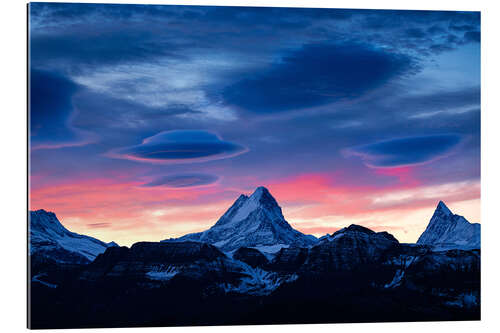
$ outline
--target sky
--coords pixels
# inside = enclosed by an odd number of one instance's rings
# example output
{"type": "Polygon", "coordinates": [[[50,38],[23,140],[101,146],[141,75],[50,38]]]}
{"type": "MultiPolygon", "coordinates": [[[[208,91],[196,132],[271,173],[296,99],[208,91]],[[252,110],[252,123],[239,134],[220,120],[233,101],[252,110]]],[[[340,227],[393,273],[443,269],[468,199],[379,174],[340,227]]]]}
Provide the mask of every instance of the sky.
{"type": "Polygon", "coordinates": [[[204,230],[212,226],[241,193],[251,194],[257,186],[266,186],[281,206],[286,220],[299,231],[320,236],[354,223],[379,231],[388,231],[402,242],[415,242],[425,228],[439,200],[445,201],[449,208],[473,222],[480,222],[480,14],[476,12],[324,9],[31,3],[29,7],[30,180],[29,208],[51,210],[69,230],[128,246],[138,241],[156,241],[204,230]]]}

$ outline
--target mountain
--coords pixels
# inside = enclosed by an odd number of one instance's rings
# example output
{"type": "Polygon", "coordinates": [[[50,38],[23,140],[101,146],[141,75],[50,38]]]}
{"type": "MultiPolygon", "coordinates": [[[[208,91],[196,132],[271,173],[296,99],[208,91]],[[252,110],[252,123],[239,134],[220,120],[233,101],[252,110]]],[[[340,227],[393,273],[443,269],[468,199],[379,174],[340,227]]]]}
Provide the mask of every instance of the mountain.
{"type": "Polygon", "coordinates": [[[480,249],[480,223],[469,223],[464,217],[452,213],[450,209],[441,201],[440,201],[426,229],[419,238],[416,244],[433,246],[435,250],[442,249],[442,250],[455,249],[480,249]]]}
{"type": "Polygon", "coordinates": [[[212,228],[203,232],[161,242],[138,242],[129,247],[121,247],[112,242],[106,244],[96,239],[73,233],[63,227],[54,214],[41,210],[30,213],[30,295],[31,325],[35,328],[207,325],[397,321],[406,320],[468,320],[480,318],[480,261],[479,236],[479,225],[469,223],[462,217],[453,214],[443,203],[439,204],[426,231],[419,240],[420,244],[403,244],[387,232],[377,232],[358,225],[351,225],[318,240],[294,230],[284,219],[280,208],[267,189],[260,187],[250,196],[241,195],[212,228]],[[279,249],[272,257],[262,250],[279,249]]]}
{"type": "Polygon", "coordinates": [[[57,262],[78,264],[92,262],[98,254],[102,253],[109,247],[117,246],[115,242],[105,243],[92,237],[71,232],[64,227],[59,221],[54,213],[42,210],[30,211],[30,215],[29,220],[30,224],[29,233],[30,255],[38,255],[47,259],[51,259],[57,262]]]}
{"type": "Polygon", "coordinates": [[[336,232],[332,235],[321,239],[317,245],[313,246],[309,251],[309,256],[306,264],[309,268],[318,271],[348,271],[367,267],[375,264],[385,255],[388,250],[398,247],[399,243],[395,237],[386,232],[376,232],[364,227],[353,224],[336,232]]]}
{"type": "Polygon", "coordinates": [[[208,269],[205,264],[220,261],[226,259],[226,256],[216,248],[207,244],[192,242],[164,243],[142,242],[134,243],[130,248],[124,247],[112,247],[106,250],[103,254],[99,255],[87,268],[82,277],[89,281],[105,278],[120,276],[127,276],[127,278],[147,277],[152,280],[163,281],[169,280],[182,271],[187,271],[194,275],[201,276],[203,271],[208,269]]]}
{"type": "Polygon", "coordinates": [[[186,235],[177,239],[170,239],[164,241],[194,241],[208,243],[213,245],[225,252],[230,252],[242,247],[256,248],[265,253],[274,253],[284,247],[294,246],[299,247],[307,247],[316,243],[317,239],[311,235],[306,235],[292,228],[284,218],[280,207],[274,198],[265,187],[258,187],[251,196],[241,195],[216,223],[216,224],[206,231],[186,235]]]}
{"type": "Polygon", "coordinates": [[[269,271],[257,266],[263,266],[268,263],[266,259],[258,250],[241,248],[235,253],[241,260],[237,260],[229,257],[213,245],[199,242],[184,241],[182,242],[141,242],[133,244],[130,248],[124,247],[113,247],[108,249],[83,270],[80,278],[86,283],[105,282],[116,283],[116,279],[141,284],[142,288],[156,290],[159,285],[167,285],[172,284],[178,286],[188,282],[188,287],[195,285],[203,287],[203,293],[207,294],[230,293],[254,295],[267,295],[284,283],[292,282],[297,277],[294,273],[284,274],[269,271]]]}

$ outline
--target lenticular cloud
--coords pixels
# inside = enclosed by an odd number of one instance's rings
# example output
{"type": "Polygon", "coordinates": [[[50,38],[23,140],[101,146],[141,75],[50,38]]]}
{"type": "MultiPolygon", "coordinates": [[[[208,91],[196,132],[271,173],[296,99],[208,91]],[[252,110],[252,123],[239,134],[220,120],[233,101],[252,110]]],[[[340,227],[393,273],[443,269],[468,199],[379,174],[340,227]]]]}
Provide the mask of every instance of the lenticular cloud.
{"type": "Polygon", "coordinates": [[[184,188],[201,186],[208,185],[215,183],[219,178],[217,176],[209,174],[193,174],[177,174],[160,177],[155,179],[148,183],[141,185],[141,187],[157,187],[180,188],[184,188]]]}
{"type": "Polygon", "coordinates": [[[215,134],[206,131],[198,130],[174,130],[161,132],[153,136],[147,138],[140,144],[119,149],[111,152],[110,157],[149,162],[180,163],[199,162],[233,157],[246,152],[246,148],[240,145],[223,140],[215,134]]]}
{"type": "Polygon", "coordinates": [[[450,153],[453,148],[461,141],[461,136],[454,134],[445,134],[441,135],[421,136],[391,139],[370,144],[353,147],[345,150],[344,154],[349,155],[359,156],[368,167],[393,167],[404,166],[427,163],[444,156],[450,153]]]}

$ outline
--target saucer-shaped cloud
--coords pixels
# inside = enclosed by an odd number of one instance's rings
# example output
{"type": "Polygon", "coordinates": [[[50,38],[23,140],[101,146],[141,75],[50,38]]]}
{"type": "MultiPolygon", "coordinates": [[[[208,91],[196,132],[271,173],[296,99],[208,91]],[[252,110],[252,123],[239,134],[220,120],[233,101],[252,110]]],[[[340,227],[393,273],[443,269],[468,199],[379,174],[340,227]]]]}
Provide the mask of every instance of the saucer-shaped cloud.
{"type": "Polygon", "coordinates": [[[389,167],[406,166],[426,163],[447,155],[461,140],[461,136],[454,134],[444,134],[442,135],[420,136],[400,138],[383,141],[371,144],[363,145],[347,149],[343,152],[348,155],[359,156],[368,167],[389,167]]]}
{"type": "Polygon", "coordinates": [[[150,182],[145,184],[141,185],[141,187],[158,187],[181,188],[194,187],[213,184],[220,178],[214,175],[208,174],[203,174],[193,173],[191,174],[175,174],[157,178],[150,182]]]}
{"type": "Polygon", "coordinates": [[[112,157],[151,162],[198,162],[232,157],[247,152],[246,148],[240,145],[222,140],[221,138],[214,134],[206,131],[198,130],[174,130],[170,131],[165,131],[144,139],[141,144],[119,149],[111,153],[112,157]]]}

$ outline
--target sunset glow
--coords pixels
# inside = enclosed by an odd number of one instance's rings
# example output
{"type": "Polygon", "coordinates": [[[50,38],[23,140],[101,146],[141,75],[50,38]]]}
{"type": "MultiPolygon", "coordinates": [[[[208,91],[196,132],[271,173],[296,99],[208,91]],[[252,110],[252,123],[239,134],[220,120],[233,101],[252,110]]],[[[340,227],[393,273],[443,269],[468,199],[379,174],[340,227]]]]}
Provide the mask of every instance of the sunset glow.
{"type": "Polygon", "coordinates": [[[282,9],[278,16],[269,8],[158,6],[115,6],[89,5],[82,12],[77,4],[67,5],[34,3],[30,5],[30,210],[44,209],[55,213],[66,229],[128,246],[139,241],[157,241],[207,229],[212,226],[241,194],[249,194],[259,186],[266,186],[282,208],[286,220],[299,231],[319,237],[354,223],[393,234],[400,242],[415,242],[427,225],[440,199],[452,210],[472,222],[480,222],[480,54],[478,13],[323,10],[282,9]]]}

